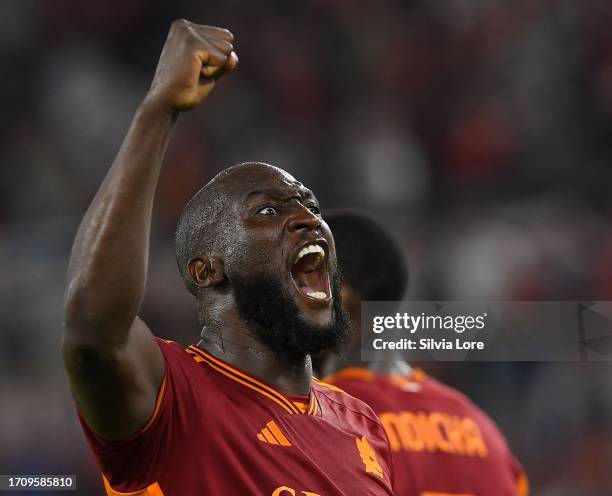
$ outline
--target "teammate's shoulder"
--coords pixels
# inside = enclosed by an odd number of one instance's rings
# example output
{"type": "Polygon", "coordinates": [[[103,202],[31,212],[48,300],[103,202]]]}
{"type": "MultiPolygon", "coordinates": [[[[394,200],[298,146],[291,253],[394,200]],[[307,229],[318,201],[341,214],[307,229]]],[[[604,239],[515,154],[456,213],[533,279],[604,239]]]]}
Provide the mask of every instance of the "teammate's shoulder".
{"type": "Polygon", "coordinates": [[[371,382],[375,380],[377,376],[373,371],[362,367],[348,367],[325,377],[323,381],[328,384],[333,384],[345,381],[362,381],[371,382]]]}
{"type": "Polygon", "coordinates": [[[351,395],[339,387],[326,381],[322,381],[313,377],[313,389],[320,395],[324,396],[329,403],[331,407],[340,412],[347,411],[379,424],[378,418],[370,407],[363,401],[351,395]]]}
{"type": "Polygon", "coordinates": [[[391,408],[402,391],[406,391],[408,386],[412,387],[412,380],[402,375],[400,382],[400,376],[392,376],[385,374],[381,374],[369,369],[358,367],[351,367],[339,371],[323,379],[325,383],[330,383],[357,398],[366,402],[376,413],[391,408]]]}
{"type": "Polygon", "coordinates": [[[362,367],[350,367],[341,370],[333,374],[327,376],[322,380],[325,384],[333,386],[350,395],[367,400],[372,390],[377,390],[381,387],[385,388],[385,384],[381,383],[380,379],[375,372],[362,367]]]}

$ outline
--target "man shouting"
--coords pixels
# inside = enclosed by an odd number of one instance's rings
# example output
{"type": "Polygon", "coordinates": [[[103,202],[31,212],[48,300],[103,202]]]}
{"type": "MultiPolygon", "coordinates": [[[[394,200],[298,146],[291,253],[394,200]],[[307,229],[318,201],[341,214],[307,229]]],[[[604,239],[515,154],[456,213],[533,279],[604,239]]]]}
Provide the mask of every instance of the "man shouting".
{"type": "Polygon", "coordinates": [[[197,298],[202,341],[185,349],[173,342],[157,339],[138,315],[145,288],[153,198],[165,150],[178,114],[201,104],[221,77],[238,67],[233,35],[228,30],[177,20],[172,25],[151,86],[136,114],[121,149],[81,223],[72,251],[67,284],[63,353],[83,429],[103,475],[107,493],[154,496],[239,495],[391,495],[389,445],[380,423],[367,405],[312,378],[310,355],[340,345],[349,328],[338,297],[337,265],[333,239],[313,193],[281,168],[254,162],[235,165],[216,176],[189,201],[179,221],[176,236],[177,263],[186,287],[197,298]]]}

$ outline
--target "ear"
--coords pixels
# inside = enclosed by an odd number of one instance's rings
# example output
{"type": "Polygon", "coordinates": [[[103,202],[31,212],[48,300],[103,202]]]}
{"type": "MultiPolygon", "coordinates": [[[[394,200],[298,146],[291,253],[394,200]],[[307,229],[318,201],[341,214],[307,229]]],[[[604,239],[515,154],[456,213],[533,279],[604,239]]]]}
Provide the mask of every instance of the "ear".
{"type": "Polygon", "coordinates": [[[189,273],[192,279],[197,286],[204,288],[217,286],[225,280],[224,265],[221,259],[214,257],[203,256],[190,259],[187,265],[189,273]]]}

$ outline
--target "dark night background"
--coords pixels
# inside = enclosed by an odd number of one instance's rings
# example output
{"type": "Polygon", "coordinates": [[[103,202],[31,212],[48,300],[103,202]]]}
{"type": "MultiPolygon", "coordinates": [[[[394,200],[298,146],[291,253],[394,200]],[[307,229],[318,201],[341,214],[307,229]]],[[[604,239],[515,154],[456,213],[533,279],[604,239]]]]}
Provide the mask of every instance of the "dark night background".
{"type": "MultiPolygon", "coordinates": [[[[217,171],[239,161],[260,160],[284,167],[316,192],[323,207],[356,206],[372,211],[402,240],[411,270],[410,299],[557,299],[612,299],[612,2],[601,0],[483,0],[417,1],[313,0],[301,2],[197,1],[151,2],[144,1],[12,0],[0,2],[0,93],[3,117],[0,124],[0,315],[0,473],[77,473],[79,495],[103,494],[99,477],[77,422],[60,356],[63,288],[70,245],[80,219],[118,149],[136,106],[146,92],[171,20],[178,17],[232,29],[242,67],[220,83],[203,107],[181,117],[168,153],[156,200],[148,292],[142,315],[158,335],[189,345],[199,335],[194,304],[182,286],[174,260],[173,233],[178,214],[189,197],[217,171]]],[[[612,495],[612,368],[609,364],[574,363],[457,364],[425,365],[432,374],[467,393],[497,421],[529,474],[535,496],[612,495]]]]}

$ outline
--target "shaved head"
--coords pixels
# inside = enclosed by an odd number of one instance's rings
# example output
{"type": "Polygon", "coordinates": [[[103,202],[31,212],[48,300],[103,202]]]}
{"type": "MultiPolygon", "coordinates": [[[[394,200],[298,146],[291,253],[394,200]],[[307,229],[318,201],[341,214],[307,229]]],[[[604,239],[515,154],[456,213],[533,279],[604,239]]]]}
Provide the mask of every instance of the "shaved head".
{"type": "Polygon", "coordinates": [[[258,162],[246,162],[229,167],[216,175],[189,200],[180,216],[175,235],[176,257],[179,270],[184,284],[194,296],[198,297],[198,288],[189,274],[187,266],[190,259],[199,255],[217,256],[225,259],[232,251],[232,234],[236,234],[235,230],[236,212],[233,204],[250,188],[255,186],[267,177],[276,176],[289,183],[299,183],[296,179],[284,170],[269,164],[258,162]]]}

